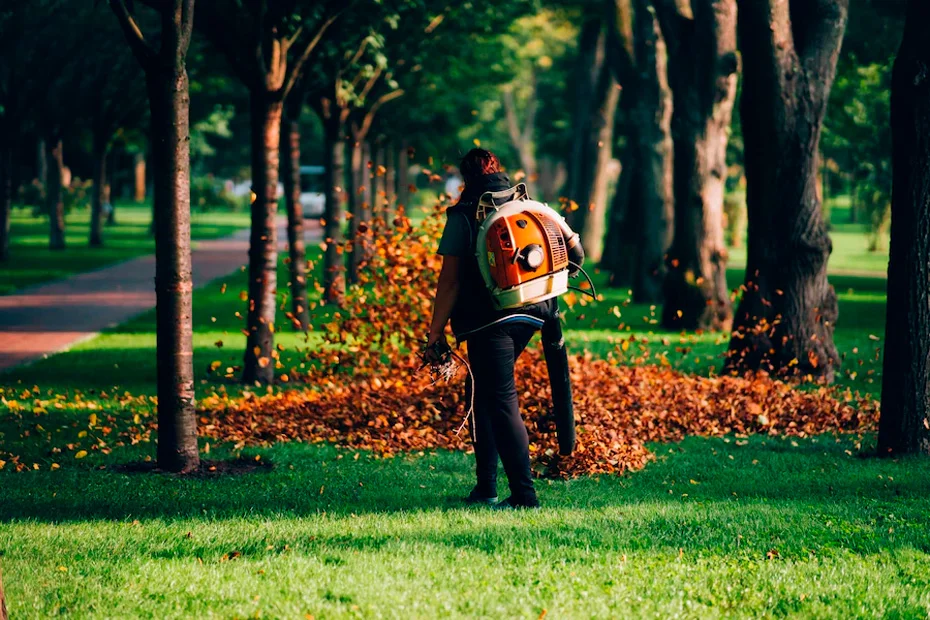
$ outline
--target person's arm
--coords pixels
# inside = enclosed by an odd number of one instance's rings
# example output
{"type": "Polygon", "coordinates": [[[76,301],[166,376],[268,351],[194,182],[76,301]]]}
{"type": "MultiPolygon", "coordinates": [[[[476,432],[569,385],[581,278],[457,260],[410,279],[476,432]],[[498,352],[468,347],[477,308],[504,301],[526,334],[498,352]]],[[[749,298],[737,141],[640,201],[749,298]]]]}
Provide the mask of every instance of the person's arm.
{"type": "Polygon", "coordinates": [[[434,301],[433,313],[429,331],[428,346],[445,337],[444,333],[445,327],[450,318],[459,293],[459,256],[445,255],[443,260],[434,301]]]}

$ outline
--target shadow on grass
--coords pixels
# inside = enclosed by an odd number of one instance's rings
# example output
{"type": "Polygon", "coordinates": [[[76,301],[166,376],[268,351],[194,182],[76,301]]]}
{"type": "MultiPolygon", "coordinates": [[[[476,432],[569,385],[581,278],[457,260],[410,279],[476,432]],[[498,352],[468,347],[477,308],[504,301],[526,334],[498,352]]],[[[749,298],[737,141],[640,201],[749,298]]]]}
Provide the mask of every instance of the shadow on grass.
{"type": "MultiPolygon", "coordinates": [[[[373,459],[368,453],[340,450],[325,445],[279,444],[267,449],[246,451],[245,458],[272,462],[274,467],[239,476],[211,478],[117,472],[101,464],[97,470],[67,465],[59,470],[0,475],[4,498],[0,505],[0,521],[31,520],[54,522],[141,519],[229,519],[260,516],[300,516],[459,510],[471,484],[472,456],[446,452],[373,459]]],[[[645,505],[666,505],[672,509],[725,504],[733,509],[760,504],[791,512],[809,513],[851,506],[873,517],[886,511],[905,519],[913,513],[925,518],[930,511],[930,496],[926,493],[930,462],[918,459],[897,461],[857,458],[850,440],[823,436],[807,440],[754,437],[747,441],[691,438],[679,444],[653,444],[658,460],[636,474],[558,481],[541,480],[537,483],[544,506],[562,509],[600,511],[645,505]]],[[[214,449],[211,459],[232,458],[228,449],[214,449]]]]}

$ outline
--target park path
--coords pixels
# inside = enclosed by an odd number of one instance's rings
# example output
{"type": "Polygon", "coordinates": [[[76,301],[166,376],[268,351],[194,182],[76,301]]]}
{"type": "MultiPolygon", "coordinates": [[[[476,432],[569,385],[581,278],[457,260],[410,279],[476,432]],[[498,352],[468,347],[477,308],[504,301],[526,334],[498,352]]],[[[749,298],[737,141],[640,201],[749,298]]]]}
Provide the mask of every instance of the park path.
{"type": "MultiPolygon", "coordinates": [[[[153,254],[98,270],[76,275],[63,280],[27,288],[9,296],[0,296],[0,371],[37,360],[66,349],[103,331],[155,307],[154,287],[155,259],[153,254]]],[[[243,230],[231,236],[219,239],[198,241],[192,253],[194,286],[199,287],[235,271],[247,262],[249,230],[243,230]]],[[[311,219],[305,226],[307,241],[320,241],[321,231],[318,222],[311,219]]],[[[282,220],[278,228],[279,247],[283,248],[286,241],[286,230],[282,220]]]]}

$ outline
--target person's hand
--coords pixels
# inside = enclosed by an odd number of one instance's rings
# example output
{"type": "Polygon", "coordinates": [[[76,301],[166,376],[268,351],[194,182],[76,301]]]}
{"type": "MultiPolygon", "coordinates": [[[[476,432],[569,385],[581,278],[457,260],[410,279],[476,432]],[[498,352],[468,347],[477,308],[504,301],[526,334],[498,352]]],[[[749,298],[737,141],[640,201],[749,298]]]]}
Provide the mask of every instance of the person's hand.
{"type": "Polygon", "coordinates": [[[430,332],[427,341],[427,349],[433,345],[437,342],[445,338],[444,332],[437,332],[439,333],[430,332]]]}
{"type": "Polygon", "coordinates": [[[444,333],[430,333],[424,353],[424,360],[430,364],[435,364],[443,361],[446,352],[451,350],[449,346],[444,333]]]}

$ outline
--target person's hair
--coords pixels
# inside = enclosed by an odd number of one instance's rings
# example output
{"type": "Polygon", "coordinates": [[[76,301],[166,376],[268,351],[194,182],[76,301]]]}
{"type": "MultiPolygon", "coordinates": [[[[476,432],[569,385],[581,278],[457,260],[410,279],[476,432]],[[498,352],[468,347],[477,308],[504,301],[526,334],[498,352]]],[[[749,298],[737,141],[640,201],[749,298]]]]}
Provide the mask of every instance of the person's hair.
{"type": "Polygon", "coordinates": [[[462,175],[466,183],[470,180],[479,178],[484,175],[500,172],[500,162],[497,156],[490,151],[478,148],[474,148],[467,153],[462,159],[459,167],[462,175]]]}

